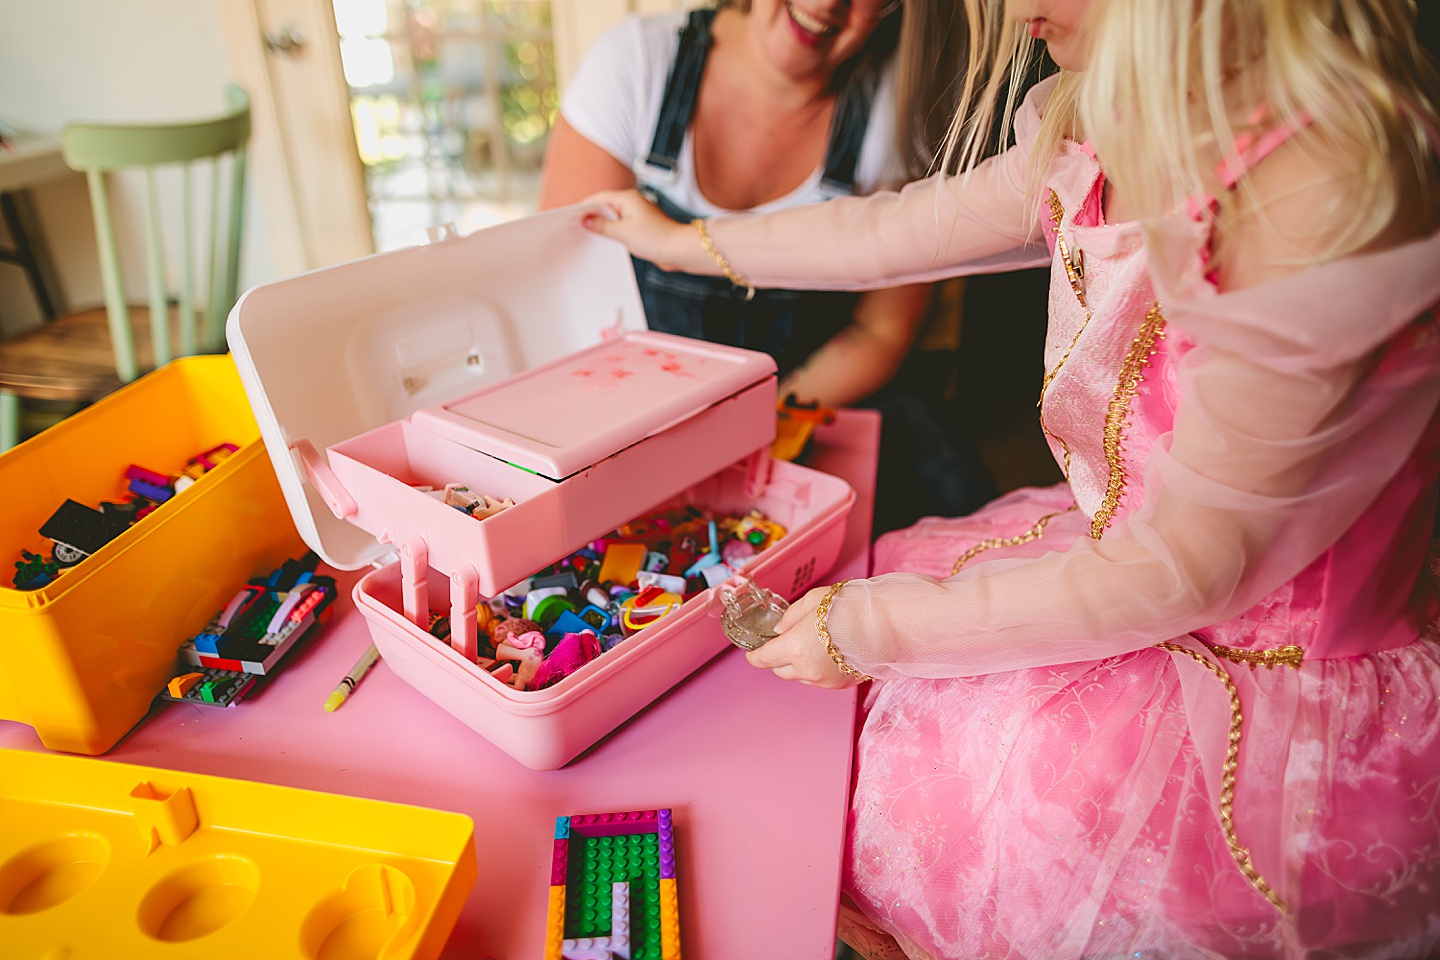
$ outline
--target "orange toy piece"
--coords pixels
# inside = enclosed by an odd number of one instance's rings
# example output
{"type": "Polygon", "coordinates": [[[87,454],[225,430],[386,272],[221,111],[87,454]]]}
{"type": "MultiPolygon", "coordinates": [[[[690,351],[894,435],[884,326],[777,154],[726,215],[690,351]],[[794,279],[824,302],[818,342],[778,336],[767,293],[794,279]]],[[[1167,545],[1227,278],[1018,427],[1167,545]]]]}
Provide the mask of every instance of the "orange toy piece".
{"type": "Polygon", "coordinates": [[[599,575],[600,582],[612,582],[623,585],[634,583],[644,561],[647,548],[644,543],[630,543],[614,542],[607,546],[599,575]]]}
{"type": "Polygon", "coordinates": [[[833,409],[822,407],[817,402],[801,403],[790,393],[777,406],[777,425],[776,436],[770,452],[775,460],[796,461],[803,456],[813,438],[817,424],[829,424],[834,422],[835,416],[833,409]]]}

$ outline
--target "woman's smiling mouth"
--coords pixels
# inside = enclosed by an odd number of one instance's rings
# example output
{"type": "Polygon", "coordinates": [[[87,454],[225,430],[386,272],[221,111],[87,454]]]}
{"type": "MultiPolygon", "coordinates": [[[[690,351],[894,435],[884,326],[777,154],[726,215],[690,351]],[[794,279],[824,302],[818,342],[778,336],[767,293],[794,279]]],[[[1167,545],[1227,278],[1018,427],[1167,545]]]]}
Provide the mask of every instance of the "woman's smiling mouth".
{"type": "Polygon", "coordinates": [[[820,20],[798,8],[791,0],[787,0],[785,5],[797,38],[808,45],[814,45],[824,39],[838,32],[838,27],[820,20]]]}

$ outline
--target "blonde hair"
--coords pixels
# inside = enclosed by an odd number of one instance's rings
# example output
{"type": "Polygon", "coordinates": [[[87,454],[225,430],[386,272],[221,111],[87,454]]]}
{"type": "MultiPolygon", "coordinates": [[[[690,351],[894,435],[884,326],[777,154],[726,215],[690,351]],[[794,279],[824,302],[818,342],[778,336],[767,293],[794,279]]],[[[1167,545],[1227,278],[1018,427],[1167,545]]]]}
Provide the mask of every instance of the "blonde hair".
{"type": "MultiPolygon", "coordinates": [[[[1345,184],[1347,210],[1360,211],[1350,222],[1338,225],[1328,255],[1338,256],[1366,245],[1395,217],[1400,192],[1391,166],[1396,155],[1409,155],[1423,184],[1431,175],[1434,153],[1430,132],[1440,128],[1436,114],[1434,65],[1415,38],[1415,0],[1094,0],[1084,26],[1086,70],[1063,73],[1045,108],[1030,181],[1033,191],[1064,138],[1088,139],[1111,181],[1139,217],[1163,215],[1190,197],[1217,192],[1223,218],[1238,200],[1232,192],[1215,190],[1214,160],[1229,153],[1239,134],[1258,118],[1260,128],[1309,125],[1329,150],[1337,151],[1351,172],[1345,184]]],[[[1007,137],[1016,104],[1013,93],[998,105],[1008,79],[1013,90],[1036,50],[1023,25],[1005,21],[1005,0],[965,0],[970,21],[970,51],[961,91],[961,106],[947,138],[946,153],[967,170],[979,160],[999,109],[1001,137],[1007,137]]]]}

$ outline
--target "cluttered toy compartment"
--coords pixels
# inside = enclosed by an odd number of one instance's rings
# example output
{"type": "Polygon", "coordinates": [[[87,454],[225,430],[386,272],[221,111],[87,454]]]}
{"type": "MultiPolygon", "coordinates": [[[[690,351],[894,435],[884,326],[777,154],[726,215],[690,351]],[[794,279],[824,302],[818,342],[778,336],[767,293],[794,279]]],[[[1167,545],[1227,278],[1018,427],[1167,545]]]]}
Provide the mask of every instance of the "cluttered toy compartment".
{"type": "Polygon", "coordinates": [[[522,763],[537,770],[563,766],[728,646],[721,624],[720,586],[744,580],[785,598],[797,597],[821,578],[837,559],[855,492],[841,479],[795,464],[774,462],[762,490],[752,492],[745,464],[732,465],[622,525],[610,535],[560,559],[491,600],[464,591],[432,568],[412,582],[406,559],[365,575],[354,588],[353,598],[388,666],[407,682],[522,763]],[[594,632],[599,651],[547,685],[519,684],[513,672],[524,668],[531,651],[551,652],[588,628],[594,632]],[[663,560],[672,574],[640,569],[647,559],[659,566],[658,544],[646,530],[668,515],[697,520],[698,552],[679,552],[673,540],[663,560]],[[683,573],[710,559],[710,527],[731,524],[715,545],[716,562],[687,577],[683,573]],[[576,566],[582,560],[570,590],[549,587],[576,566]],[[513,634],[516,622],[530,633],[513,634]]]}

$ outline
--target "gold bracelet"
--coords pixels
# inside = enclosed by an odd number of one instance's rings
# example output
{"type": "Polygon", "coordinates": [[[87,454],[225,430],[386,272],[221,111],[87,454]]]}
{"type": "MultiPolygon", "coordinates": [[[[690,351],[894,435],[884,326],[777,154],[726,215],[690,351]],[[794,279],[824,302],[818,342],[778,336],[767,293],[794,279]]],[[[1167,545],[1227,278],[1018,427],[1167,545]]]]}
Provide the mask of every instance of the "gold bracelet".
{"type": "Polygon", "coordinates": [[[838,667],[842,673],[863,682],[875,679],[859,671],[847,663],[842,653],[835,644],[828,630],[827,619],[832,601],[838,592],[848,581],[840,581],[831,587],[816,609],[816,632],[825,645],[828,654],[838,667]]]}
{"type": "Polygon", "coordinates": [[[755,292],[755,287],[740,277],[733,269],[729,263],[717,249],[709,233],[705,220],[701,218],[695,218],[690,222],[699,235],[701,244],[706,253],[715,261],[722,273],[734,286],[742,288],[746,291],[745,296],[746,301],[753,299],[755,292]]]}

